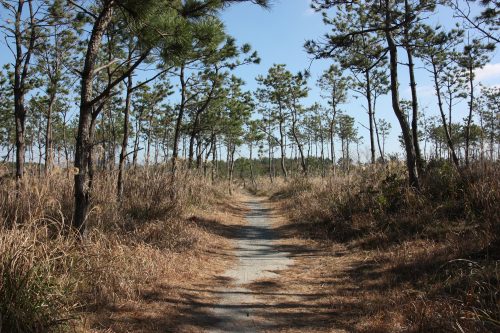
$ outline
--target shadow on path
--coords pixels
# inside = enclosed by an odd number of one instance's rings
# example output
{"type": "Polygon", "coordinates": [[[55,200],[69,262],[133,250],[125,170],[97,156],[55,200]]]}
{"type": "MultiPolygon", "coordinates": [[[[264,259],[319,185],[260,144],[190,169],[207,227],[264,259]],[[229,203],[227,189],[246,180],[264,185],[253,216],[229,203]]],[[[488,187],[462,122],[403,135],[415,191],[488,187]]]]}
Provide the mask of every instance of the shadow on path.
{"type": "Polygon", "coordinates": [[[234,241],[236,246],[231,252],[217,247],[206,251],[211,256],[229,256],[238,258],[234,268],[203,283],[193,283],[188,287],[173,287],[166,282],[153,291],[144,293],[142,302],[158,309],[176,307],[176,315],[169,316],[159,311],[135,311],[131,309],[121,309],[135,314],[111,319],[122,326],[127,326],[131,332],[239,332],[282,331],[286,330],[299,331],[331,331],[333,327],[340,332],[349,331],[348,325],[341,318],[352,315],[359,310],[359,304],[346,300],[339,306],[321,286],[338,280],[331,274],[322,276],[312,281],[305,281],[306,285],[313,288],[299,289],[301,276],[297,276],[296,281],[291,280],[285,270],[294,264],[294,269],[307,270],[307,266],[297,265],[303,260],[316,260],[325,256],[325,251],[303,243],[281,242],[291,236],[272,226],[272,218],[277,216],[275,211],[265,206],[260,199],[255,198],[244,202],[251,210],[236,212],[245,216],[248,224],[243,226],[236,224],[225,225],[214,220],[193,217],[189,220],[211,233],[234,241]]]}

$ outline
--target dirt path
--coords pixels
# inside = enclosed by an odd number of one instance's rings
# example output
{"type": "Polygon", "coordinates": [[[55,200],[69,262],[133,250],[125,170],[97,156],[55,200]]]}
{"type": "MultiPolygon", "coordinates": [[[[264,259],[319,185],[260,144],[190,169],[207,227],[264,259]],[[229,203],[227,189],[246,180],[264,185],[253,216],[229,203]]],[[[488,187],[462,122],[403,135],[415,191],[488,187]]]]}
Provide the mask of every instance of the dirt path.
{"type": "Polygon", "coordinates": [[[248,224],[240,229],[236,236],[236,248],[235,255],[238,260],[236,266],[221,276],[231,281],[231,285],[213,290],[220,298],[219,304],[214,306],[212,310],[218,320],[217,327],[210,332],[255,332],[263,330],[271,324],[259,316],[259,309],[265,306],[258,294],[249,289],[249,285],[263,279],[271,280],[278,276],[276,272],[284,269],[293,263],[289,252],[281,251],[277,242],[280,236],[276,230],[272,228],[272,222],[269,216],[269,208],[265,207],[259,199],[252,197],[246,203],[250,210],[246,217],[248,224]]]}
{"type": "Polygon", "coordinates": [[[187,310],[186,320],[193,322],[188,329],[181,331],[200,332],[317,332],[351,332],[358,311],[364,311],[358,306],[349,271],[355,260],[346,254],[342,248],[325,247],[316,242],[297,237],[300,232],[292,229],[278,206],[266,199],[246,195],[238,197],[238,203],[250,209],[243,215],[247,224],[234,226],[220,233],[232,241],[236,248],[225,253],[237,259],[231,269],[220,275],[214,276],[212,283],[197,284],[186,296],[193,300],[187,310]]]}
{"type": "Polygon", "coordinates": [[[184,278],[160,280],[153,289],[143,293],[142,299],[119,306],[105,313],[107,319],[102,321],[101,328],[91,332],[141,333],[178,332],[328,332],[352,332],[358,315],[367,312],[372,305],[360,303],[354,277],[360,274],[356,270],[358,258],[353,257],[341,247],[326,246],[301,237],[302,233],[287,221],[278,204],[265,199],[247,195],[236,195],[234,202],[226,203],[210,215],[195,215],[189,220],[217,240],[195,256],[196,268],[184,274],[184,278]]]}

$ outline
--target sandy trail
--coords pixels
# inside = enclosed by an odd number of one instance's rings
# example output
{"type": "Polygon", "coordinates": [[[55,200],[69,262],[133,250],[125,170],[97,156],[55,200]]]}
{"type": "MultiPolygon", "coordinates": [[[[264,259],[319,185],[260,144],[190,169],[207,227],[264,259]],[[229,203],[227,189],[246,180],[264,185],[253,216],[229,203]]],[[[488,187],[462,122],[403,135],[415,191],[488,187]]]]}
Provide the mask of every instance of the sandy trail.
{"type": "Polygon", "coordinates": [[[358,315],[369,311],[370,304],[360,304],[352,276],[359,276],[354,259],[342,247],[320,244],[311,240],[301,238],[301,226],[290,224],[279,205],[267,199],[238,194],[233,202],[226,203],[211,215],[195,215],[189,220],[207,232],[217,237],[217,241],[191,259],[199,266],[196,276],[189,271],[173,280],[167,279],[143,291],[140,299],[115,306],[103,314],[102,324],[91,332],[144,333],[184,332],[188,333],[215,332],[319,333],[328,332],[351,332],[358,315]]]}
{"type": "Polygon", "coordinates": [[[226,272],[222,277],[232,281],[229,285],[217,289],[213,292],[220,297],[220,302],[211,309],[214,317],[217,321],[217,326],[208,332],[256,332],[264,330],[274,324],[263,319],[259,314],[259,309],[265,307],[264,300],[259,298],[259,294],[248,289],[248,285],[263,279],[269,280],[278,277],[277,272],[286,268],[293,263],[289,253],[280,251],[276,242],[279,238],[279,234],[272,228],[269,209],[265,207],[259,199],[254,197],[248,197],[246,204],[251,211],[245,216],[249,224],[241,228],[236,235],[236,249],[235,254],[238,259],[237,265],[232,269],[226,272]]]}

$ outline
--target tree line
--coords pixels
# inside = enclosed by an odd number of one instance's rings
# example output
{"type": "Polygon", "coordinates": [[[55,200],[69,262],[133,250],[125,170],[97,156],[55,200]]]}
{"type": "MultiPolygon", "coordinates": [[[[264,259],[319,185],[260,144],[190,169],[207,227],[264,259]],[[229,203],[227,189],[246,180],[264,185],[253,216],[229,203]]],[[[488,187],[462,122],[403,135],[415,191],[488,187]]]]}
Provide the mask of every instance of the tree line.
{"type": "Polygon", "coordinates": [[[259,57],[249,44],[239,44],[226,30],[218,15],[228,6],[248,2],[265,7],[270,4],[264,0],[168,0],[162,1],[106,0],[81,2],[68,0],[2,0],[2,22],[0,28],[6,40],[4,49],[11,59],[0,73],[0,141],[4,162],[13,161],[15,177],[20,185],[25,175],[26,157],[39,175],[50,174],[56,166],[73,170],[75,199],[73,226],[83,234],[90,205],[95,171],[105,170],[116,173],[116,199],[121,201],[127,170],[167,163],[174,184],[181,167],[197,170],[214,180],[224,171],[231,187],[236,167],[248,169],[252,183],[257,175],[266,173],[272,181],[276,176],[290,177],[290,172],[306,175],[347,172],[355,162],[363,163],[359,150],[366,142],[370,149],[369,164],[383,163],[390,158],[384,149],[392,126],[388,120],[377,117],[377,107],[381,97],[388,94],[401,131],[400,140],[404,152],[410,185],[418,190],[427,160],[434,158],[448,158],[459,172],[476,160],[497,160],[499,153],[499,87],[477,87],[476,71],[487,64],[498,41],[498,1],[482,1],[480,10],[473,11],[467,1],[413,1],[407,0],[359,1],[312,0],[312,5],[332,32],[305,43],[305,49],[313,59],[327,59],[333,64],[315,79],[308,71],[292,72],[283,64],[273,65],[265,75],[257,76],[258,89],[248,92],[243,80],[235,74],[238,67],[259,65],[259,57]],[[420,107],[415,72],[419,66],[427,72],[434,85],[436,118],[420,107]],[[345,110],[352,95],[364,99],[369,137],[362,137],[351,111],[345,110]],[[439,9],[453,12],[457,25],[451,28],[432,25],[430,19],[439,9]],[[310,91],[311,80],[321,91],[322,100],[308,106],[304,101],[310,91]],[[412,99],[402,100],[400,93],[400,75],[408,75],[412,99]],[[457,108],[465,102],[468,109],[466,119],[456,119],[457,108]],[[246,146],[249,158],[238,155],[241,146],[246,146]]]}
{"type": "MultiPolygon", "coordinates": [[[[465,167],[470,164],[473,139],[473,118],[479,115],[481,124],[491,118],[489,114],[498,114],[495,108],[483,107],[498,101],[498,88],[486,89],[480,102],[475,81],[475,72],[489,61],[489,52],[493,51],[498,41],[498,1],[481,1],[482,9],[478,15],[471,14],[470,2],[450,1],[412,1],[408,0],[398,1],[387,0],[358,2],[329,0],[313,0],[313,9],[322,13],[324,23],[333,29],[321,39],[308,41],[305,46],[308,52],[316,58],[332,58],[344,69],[349,71],[359,85],[360,94],[365,96],[369,122],[371,161],[375,161],[374,127],[376,129],[374,118],[377,97],[386,93],[390,94],[393,111],[401,128],[401,139],[405,154],[410,185],[418,189],[420,185],[419,176],[423,174],[425,162],[420,143],[421,132],[419,128],[420,111],[415,71],[416,61],[420,60],[433,79],[442,128],[452,160],[458,171],[461,167],[457,152],[461,148],[453,141],[451,116],[453,108],[461,98],[467,99],[469,111],[463,126],[464,141],[463,148],[465,167]],[[429,18],[438,11],[449,9],[461,20],[451,29],[432,24],[429,18]],[[410,82],[411,99],[403,102],[400,97],[400,65],[404,66],[410,82]],[[449,107],[447,115],[443,102],[444,98],[449,107]]],[[[487,129],[496,128],[492,134],[481,130],[481,156],[484,157],[485,142],[484,137],[498,137],[498,120],[492,119],[493,124],[487,129]]],[[[490,151],[494,150],[495,143],[489,140],[490,151]]]]}

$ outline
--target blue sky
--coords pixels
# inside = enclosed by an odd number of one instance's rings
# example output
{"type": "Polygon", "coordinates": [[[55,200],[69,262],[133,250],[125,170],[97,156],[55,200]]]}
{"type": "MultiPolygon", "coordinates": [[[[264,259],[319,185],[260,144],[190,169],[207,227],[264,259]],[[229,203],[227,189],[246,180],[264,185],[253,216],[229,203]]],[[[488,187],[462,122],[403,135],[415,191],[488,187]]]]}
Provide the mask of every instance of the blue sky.
{"type": "MultiPolygon", "coordinates": [[[[258,51],[262,61],[260,65],[252,65],[238,70],[238,74],[247,82],[247,87],[252,90],[256,88],[255,77],[260,74],[265,74],[270,66],[276,63],[283,63],[293,72],[306,69],[309,65],[310,59],[303,47],[304,42],[309,39],[316,39],[329,30],[323,23],[321,13],[315,13],[309,8],[310,0],[275,0],[271,10],[265,10],[254,5],[248,4],[235,5],[227,9],[222,15],[223,20],[226,24],[228,33],[235,37],[241,43],[249,43],[258,51]]],[[[429,75],[418,63],[416,75],[420,107],[430,116],[437,115],[437,102],[429,75]]],[[[401,152],[397,138],[400,132],[398,124],[391,107],[389,97],[384,95],[380,100],[377,110],[377,118],[384,118],[392,123],[392,131],[386,148],[387,152],[401,152]]],[[[500,59],[499,52],[495,51],[489,65],[477,72],[477,79],[487,86],[500,85],[500,59]]],[[[309,84],[311,91],[304,103],[311,104],[317,101],[322,102],[315,82],[320,73],[330,65],[331,60],[314,61],[311,68],[311,77],[309,84]]],[[[368,117],[362,105],[363,98],[356,99],[351,95],[348,103],[341,107],[349,114],[355,117],[358,124],[368,125],[368,117]]],[[[410,90],[405,67],[400,67],[400,90],[401,98],[410,99],[410,90]]],[[[453,22],[451,11],[442,9],[433,17],[432,21],[446,26],[453,22]]],[[[466,104],[458,105],[455,119],[463,118],[465,114],[466,104]]],[[[364,141],[368,143],[368,131],[360,125],[359,134],[364,137],[364,141]]],[[[368,147],[366,143],[362,154],[368,157],[368,147]]],[[[400,59],[404,61],[404,55],[400,52],[400,59]]]]}
{"type": "MultiPolygon", "coordinates": [[[[240,44],[249,43],[259,54],[262,60],[260,65],[250,65],[238,68],[236,74],[246,81],[248,90],[254,90],[257,86],[254,78],[259,75],[265,75],[268,69],[274,64],[284,63],[293,72],[302,71],[310,66],[310,58],[304,50],[303,45],[306,40],[319,38],[329,29],[323,24],[321,14],[313,12],[310,8],[310,0],[272,0],[273,4],[272,8],[267,10],[251,4],[238,4],[225,9],[222,16],[229,34],[235,37],[240,44]]],[[[437,115],[437,104],[429,74],[422,68],[421,64],[417,64],[417,70],[416,74],[420,107],[429,116],[437,115]]],[[[383,118],[392,123],[392,130],[386,146],[386,152],[401,152],[397,138],[400,132],[399,127],[391,107],[389,96],[380,97],[377,109],[377,118],[383,118]]],[[[341,107],[350,115],[355,117],[358,125],[360,135],[364,137],[365,144],[362,153],[366,159],[368,155],[368,131],[362,126],[367,126],[368,122],[363,98],[356,99],[351,95],[348,102],[341,107]]],[[[500,55],[498,49],[492,56],[490,63],[477,72],[477,80],[488,86],[500,85],[500,55]]],[[[308,98],[304,101],[307,106],[317,102],[322,102],[318,89],[315,85],[318,76],[332,63],[328,60],[321,60],[312,62],[309,84],[311,91],[308,98]]],[[[454,22],[451,11],[442,9],[432,17],[432,21],[448,26],[454,22]]],[[[406,67],[401,66],[400,71],[400,88],[401,98],[410,99],[410,93],[406,71],[406,67]]],[[[13,60],[12,56],[6,47],[4,41],[0,41],[0,65],[13,60]]],[[[457,107],[454,119],[463,118],[467,105],[463,103],[457,107]]],[[[242,147],[240,154],[247,155],[246,149],[242,147]]],[[[404,56],[401,51],[400,60],[405,61],[404,56]]],[[[2,20],[5,13],[0,10],[2,20]]]]}

